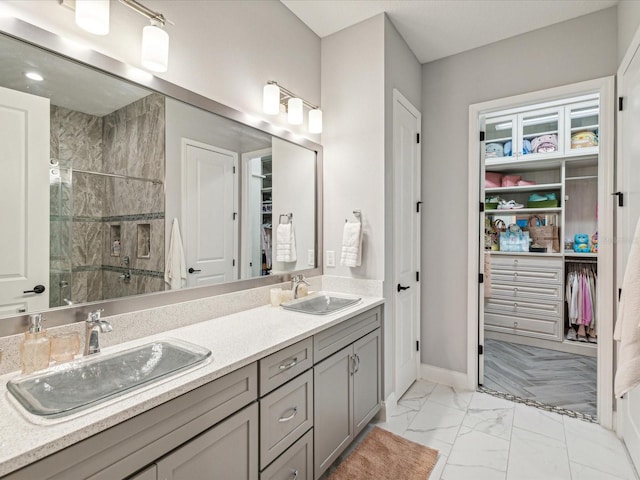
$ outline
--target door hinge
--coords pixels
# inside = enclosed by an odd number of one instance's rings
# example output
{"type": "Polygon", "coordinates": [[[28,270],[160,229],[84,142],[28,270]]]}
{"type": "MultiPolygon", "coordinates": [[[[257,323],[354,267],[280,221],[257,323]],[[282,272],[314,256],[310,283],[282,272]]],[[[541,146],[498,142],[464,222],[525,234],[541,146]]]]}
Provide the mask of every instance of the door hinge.
{"type": "Polygon", "coordinates": [[[484,283],[484,275],[483,273],[479,273],[479,283],[482,284],[484,283]]]}
{"type": "Polygon", "coordinates": [[[416,204],[416,212],[418,213],[420,212],[421,204],[423,203],[422,201],[418,201],[416,204]]]}
{"type": "Polygon", "coordinates": [[[485,211],[485,204],[484,202],[480,202],[480,205],[479,210],[481,213],[485,211]]]}
{"type": "Polygon", "coordinates": [[[419,340],[416,340],[416,351],[420,351],[420,344],[419,340]]]}
{"type": "Polygon", "coordinates": [[[236,220],[238,214],[237,212],[233,212],[232,216],[234,221],[236,220]]]}
{"type": "Polygon", "coordinates": [[[614,195],[618,197],[618,205],[619,207],[623,207],[624,205],[624,194],[621,192],[616,192],[611,194],[612,195],[614,195]]]}
{"type": "Polygon", "coordinates": [[[416,282],[419,282],[420,280],[420,273],[418,270],[416,273],[416,282]]]}
{"type": "Polygon", "coordinates": [[[618,299],[620,302],[622,292],[622,288],[619,288],[618,291],[618,299]]]}
{"type": "Polygon", "coordinates": [[[236,261],[234,258],[232,261],[232,266],[235,266],[236,262],[236,261]]]}
{"type": "Polygon", "coordinates": [[[618,97],[618,109],[619,111],[623,111],[623,97],[618,97]]]}
{"type": "Polygon", "coordinates": [[[485,133],[484,131],[480,131],[479,133],[479,137],[480,141],[481,142],[485,141],[485,133]]]}
{"type": "Polygon", "coordinates": [[[418,145],[420,142],[420,133],[418,133],[416,135],[418,145]]]}
{"type": "Polygon", "coordinates": [[[235,174],[236,174],[236,167],[234,166],[232,167],[233,169],[232,173],[235,174]]]}
{"type": "Polygon", "coordinates": [[[483,355],[483,345],[478,345],[478,353],[479,355],[483,355]]]}

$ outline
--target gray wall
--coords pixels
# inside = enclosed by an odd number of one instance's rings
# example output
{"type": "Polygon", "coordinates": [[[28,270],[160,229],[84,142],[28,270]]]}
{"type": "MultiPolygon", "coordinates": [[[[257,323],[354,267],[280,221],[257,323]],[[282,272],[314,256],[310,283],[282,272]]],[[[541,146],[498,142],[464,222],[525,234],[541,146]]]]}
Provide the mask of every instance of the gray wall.
{"type": "Polygon", "coordinates": [[[471,104],[615,74],[617,66],[617,11],[615,7],[423,65],[423,88],[422,199],[425,206],[422,227],[422,345],[422,363],[460,372],[466,372],[467,364],[467,301],[467,236],[473,232],[467,225],[468,207],[468,109],[471,104]]]}
{"type": "Polygon", "coordinates": [[[618,62],[619,64],[626,52],[640,23],[640,2],[636,0],[622,0],[617,4],[618,38],[618,62]]]}

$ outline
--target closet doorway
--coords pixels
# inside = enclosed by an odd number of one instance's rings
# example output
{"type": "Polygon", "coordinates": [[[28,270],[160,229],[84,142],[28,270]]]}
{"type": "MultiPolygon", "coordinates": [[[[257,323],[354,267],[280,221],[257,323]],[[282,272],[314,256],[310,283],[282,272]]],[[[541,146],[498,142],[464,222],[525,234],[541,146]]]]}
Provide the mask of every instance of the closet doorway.
{"type": "Polygon", "coordinates": [[[603,79],[470,106],[470,126],[480,133],[470,145],[470,164],[476,172],[475,205],[480,201],[480,212],[474,219],[480,231],[470,247],[471,258],[481,275],[470,291],[476,292],[475,332],[478,347],[476,359],[477,384],[483,389],[506,398],[610,425],[612,418],[612,395],[613,229],[612,173],[613,165],[613,79],[603,79]]]}

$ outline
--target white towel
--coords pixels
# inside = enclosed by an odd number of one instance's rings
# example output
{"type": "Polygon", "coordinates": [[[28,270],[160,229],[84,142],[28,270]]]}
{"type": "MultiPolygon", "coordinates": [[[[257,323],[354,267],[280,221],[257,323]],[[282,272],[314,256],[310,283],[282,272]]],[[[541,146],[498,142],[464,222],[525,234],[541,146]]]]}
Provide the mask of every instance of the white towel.
{"type": "Polygon", "coordinates": [[[169,285],[171,290],[179,289],[186,286],[187,276],[186,265],[178,221],[175,217],[172,224],[170,244],[165,267],[165,273],[164,280],[169,285]]]}
{"type": "Polygon", "coordinates": [[[640,219],[637,225],[625,271],[616,325],[613,338],[620,343],[615,380],[615,396],[620,397],[640,384],[640,250],[640,219]]]}
{"type": "Polygon", "coordinates": [[[356,267],[361,266],[362,260],[362,226],[361,222],[346,222],[344,227],[341,256],[341,266],[356,267]]]}
{"type": "Polygon", "coordinates": [[[295,237],[295,233],[292,221],[288,223],[278,225],[276,236],[276,261],[285,262],[297,262],[295,237]]]}

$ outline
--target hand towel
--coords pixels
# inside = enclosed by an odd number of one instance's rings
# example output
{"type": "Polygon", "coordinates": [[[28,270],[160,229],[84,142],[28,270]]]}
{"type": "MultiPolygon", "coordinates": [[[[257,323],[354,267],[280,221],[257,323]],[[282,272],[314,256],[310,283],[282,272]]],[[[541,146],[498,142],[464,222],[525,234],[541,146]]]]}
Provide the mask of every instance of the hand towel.
{"type": "Polygon", "coordinates": [[[288,223],[284,224],[279,224],[276,233],[276,261],[285,262],[297,262],[295,236],[295,232],[292,220],[288,223]]]}
{"type": "Polygon", "coordinates": [[[640,326],[639,322],[640,314],[640,221],[639,219],[636,229],[627,263],[623,281],[621,299],[619,304],[618,315],[613,338],[620,343],[614,389],[616,397],[620,397],[640,384],[640,326]]]}
{"type": "Polygon", "coordinates": [[[341,265],[349,267],[356,267],[361,266],[362,256],[362,226],[361,222],[347,222],[344,227],[343,234],[343,238],[341,256],[341,265]]]}
{"type": "Polygon", "coordinates": [[[169,284],[171,290],[179,289],[185,287],[187,279],[186,263],[184,255],[182,242],[179,227],[178,220],[174,217],[172,225],[169,250],[167,256],[164,279],[167,284],[169,284]]]}

